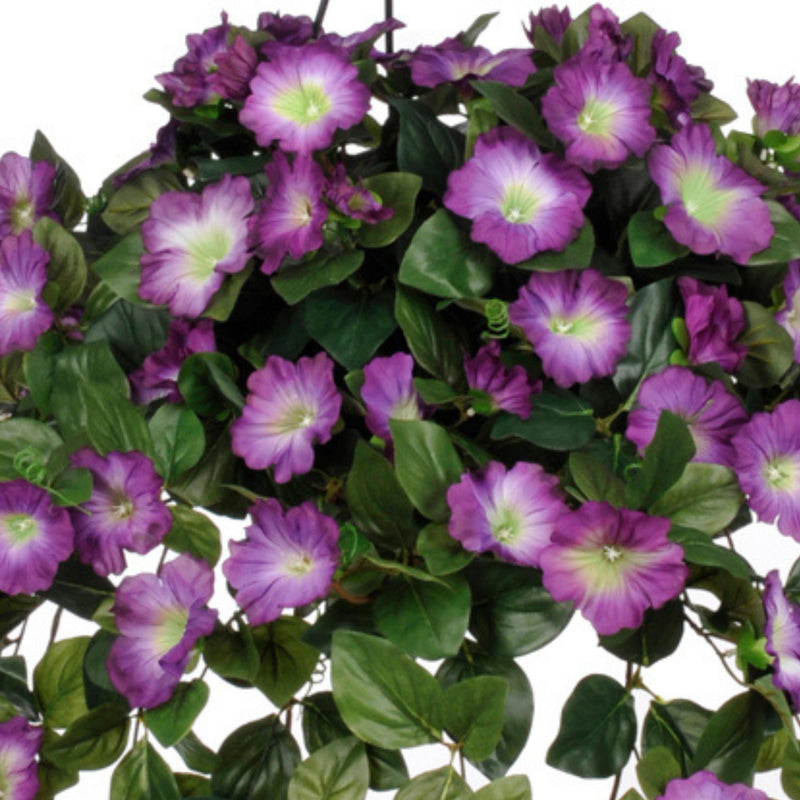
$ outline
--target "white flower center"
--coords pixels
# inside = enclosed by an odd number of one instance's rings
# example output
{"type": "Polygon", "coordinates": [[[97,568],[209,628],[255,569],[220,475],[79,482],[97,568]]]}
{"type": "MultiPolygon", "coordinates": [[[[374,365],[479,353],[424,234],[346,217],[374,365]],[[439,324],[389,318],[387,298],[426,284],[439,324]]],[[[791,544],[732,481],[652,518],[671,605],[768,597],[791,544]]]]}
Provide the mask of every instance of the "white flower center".
{"type": "Polygon", "coordinates": [[[615,545],[604,545],[602,548],[602,554],[604,559],[609,563],[613,564],[623,556],[623,551],[615,545]]]}
{"type": "Polygon", "coordinates": [[[113,519],[120,520],[130,518],[134,512],[134,504],[127,496],[119,500],[116,504],[112,506],[111,512],[113,519]]]}
{"type": "Polygon", "coordinates": [[[3,521],[7,533],[13,544],[22,544],[30,540],[36,536],[38,528],[35,518],[25,513],[14,513],[6,515],[3,521]]]}
{"type": "Polygon", "coordinates": [[[11,211],[11,225],[13,235],[19,235],[22,231],[32,227],[35,220],[35,208],[33,203],[29,197],[25,196],[21,196],[17,200],[11,211]]]}
{"type": "Polygon", "coordinates": [[[764,476],[767,482],[775,489],[782,491],[792,490],[797,486],[798,480],[798,464],[791,458],[784,456],[778,456],[773,458],[768,462],[764,471],[764,476]]]}
{"type": "Polygon", "coordinates": [[[307,574],[311,571],[314,565],[311,556],[307,553],[303,552],[295,553],[286,560],[285,565],[286,571],[291,575],[300,577],[307,574]]]}

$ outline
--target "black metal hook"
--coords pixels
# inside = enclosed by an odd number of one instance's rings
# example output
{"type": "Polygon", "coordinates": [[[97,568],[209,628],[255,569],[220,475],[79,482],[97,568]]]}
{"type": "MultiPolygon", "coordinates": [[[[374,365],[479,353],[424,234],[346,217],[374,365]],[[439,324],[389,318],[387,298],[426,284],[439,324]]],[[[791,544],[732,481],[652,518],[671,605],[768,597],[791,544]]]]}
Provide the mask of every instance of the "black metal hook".
{"type": "MultiPolygon", "coordinates": [[[[329,0],[320,0],[313,24],[313,35],[315,39],[318,38],[322,28],[322,23],[329,4],[329,0]]],[[[386,50],[388,54],[394,53],[394,45],[393,30],[388,30],[385,35],[386,43],[386,50]]],[[[393,17],[393,0],[384,0],[384,13],[386,22],[393,17]]]]}

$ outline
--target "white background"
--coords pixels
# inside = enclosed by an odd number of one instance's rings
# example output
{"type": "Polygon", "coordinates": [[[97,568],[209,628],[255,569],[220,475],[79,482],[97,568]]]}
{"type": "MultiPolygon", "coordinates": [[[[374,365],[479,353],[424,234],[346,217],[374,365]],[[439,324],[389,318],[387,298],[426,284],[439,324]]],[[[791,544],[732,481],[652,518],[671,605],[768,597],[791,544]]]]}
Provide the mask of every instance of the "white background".
{"type": "MultiPolygon", "coordinates": [[[[184,35],[218,24],[221,0],[139,0],[131,4],[98,0],[29,0],[25,3],[5,0],[0,6],[0,153],[11,150],[27,154],[35,129],[41,129],[82,178],[86,195],[92,195],[107,174],[151,143],[158,127],[166,121],[166,113],[140,99],[155,83],[153,75],[167,70],[185,52],[184,35]]],[[[800,14],[789,0],[751,4],[673,0],[669,3],[624,1],[612,6],[623,20],[641,9],[684,39],[680,52],[690,63],[702,65],[716,85],[715,92],[741,114],[738,127],[749,129],[750,110],[745,93],[745,77],[784,81],[798,71],[797,31],[800,14]]],[[[560,709],[577,681],[590,672],[605,672],[622,681],[625,665],[598,648],[590,625],[577,617],[562,636],[548,647],[521,660],[533,684],[536,708],[530,743],[512,771],[529,774],[536,798],[607,798],[611,781],[582,781],[545,766],[544,755],[557,730],[560,709]]],[[[435,43],[469,25],[478,14],[503,9],[479,42],[492,49],[527,46],[519,23],[532,7],[516,0],[493,4],[475,0],[395,0],[395,15],[409,27],[395,34],[396,48],[435,43]]],[[[738,691],[711,651],[688,631],[677,655],[645,671],[645,682],[664,699],[687,697],[713,709],[738,691]]],[[[236,727],[272,712],[268,702],[256,690],[237,690],[211,677],[212,697],[195,730],[214,749],[236,727]]],[[[799,544],[764,526],[736,534],[736,544],[761,575],[776,565],[784,578],[800,551],[799,544]]],[[[331,0],[325,26],[343,34],[364,28],[382,16],[384,3],[331,0]]],[[[276,9],[243,0],[229,0],[227,7],[232,23],[254,26],[258,12],[269,10],[314,16],[316,3],[305,0],[276,9]]],[[[85,774],[80,784],[60,795],[67,800],[100,800],[108,796],[109,771],[85,774]]],[[[53,607],[49,606],[37,612],[23,649],[31,668],[44,649],[53,607]]],[[[439,746],[411,752],[412,773],[446,764],[446,752],[439,746]]],[[[775,798],[784,798],[776,773],[757,777],[757,785],[775,798]]],[[[232,609],[220,577],[218,605],[225,620],[232,609]]],[[[77,620],[64,619],[62,637],[84,632],[77,620]]],[[[225,539],[242,537],[241,526],[227,525],[225,539]]],[[[629,766],[620,794],[637,783],[629,766]]],[[[637,696],[637,710],[645,713],[648,699],[637,696]]],[[[171,753],[167,756],[176,768],[181,764],[171,753]]],[[[573,6],[574,17],[584,6],[573,6]]]]}

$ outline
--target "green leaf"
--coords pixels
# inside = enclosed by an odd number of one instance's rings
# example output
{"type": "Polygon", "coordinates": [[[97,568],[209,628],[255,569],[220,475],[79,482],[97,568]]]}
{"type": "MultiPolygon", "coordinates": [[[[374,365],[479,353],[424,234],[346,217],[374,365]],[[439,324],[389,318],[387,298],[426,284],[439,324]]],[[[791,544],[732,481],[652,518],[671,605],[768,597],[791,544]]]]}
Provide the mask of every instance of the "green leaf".
{"type": "Polygon", "coordinates": [[[781,785],[788,797],[792,800],[800,800],[800,754],[793,747],[787,747],[784,756],[781,773],[781,785]]]}
{"type": "Polygon", "coordinates": [[[163,543],[172,550],[179,553],[188,553],[206,561],[213,567],[219,560],[221,552],[220,532],[214,523],[204,514],[182,505],[170,506],[173,520],[172,525],[163,543]]]}
{"type": "Polygon", "coordinates": [[[0,696],[10,703],[24,716],[32,720],[36,720],[38,716],[38,711],[36,698],[28,688],[25,659],[21,656],[0,657],[0,696]]]}
{"type": "Polygon", "coordinates": [[[345,737],[333,741],[313,753],[297,767],[289,783],[288,800],[363,800],[366,796],[369,785],[369,766],[364,745],[354,737],[345,737]]]}
{"type": "Polygon", "coordinates": [[[492,108],[498,117],[532,140],[545,147],[552,148],[555,143],[554,137],[548,130],[541,116],[533,103],[525,98],[514,88],[504,83],[496,81],[472,80],[469,84],[488,100],[492,108]]]}
{"type": "Polygon", "coordinates": [[[184,188],[173,172],[165,168],[158,168],[145,171],[132,178],[111,195],[101,216],[103,221],[114,232],[124,236],[137,229],[148,218],[150,206],[156,198],[168,191],[180,191],[184,188]]]}
{"type": "Polygon", "coordinates": [[[427,582],[411,581],[401,578],[391,581],[377,593],[373,607],[373,614],[377,630],[405,652],[410,655],[432,660],[457,654],[461,645],[469,622],[471,597],[467,581],[459,574],[446,577],[444,585],[427,582]]]}
{"type": "Polygon", "coordinates": [[[100,385],[103,389],[125,398],[129,397],[129,385],[127,377],[113,355],[107,342],[97,341],[66,348],[56,355],[53,368],[52,393],[53,412],[58,419],[58,406],[63,402],[75,394],[74,385],[81,382],[100,385]]]}
{"type": "Polygon", "coordinates": [[[576,238],[561,251],[549,250],[539,253],[532,258],[514,265],[520,269],[539,271],[556,271],[564,269],[582,269],[590,265],[595,246],[595,236],[593,226],[586,218],[584,224],[579,231],[576,238]]]}
{"type": "Polygon", "coordinates": [[[680,601],[673,600],[658,609],[646,609],[642,625],[635,629],[624,628],[615,634],[600,637],[600,645],[623,660],[649,666],[670,655],[677,649],[683,635],[683,608],[680,601]]]}
{"type": "Polygon", "coordinates": [[[40,594],[71,612],[85,619],[91,620],[100,603],[114,596],[114,585],[106,578],[98,576],[91,566],[81,563],[74,554],[71,558],[61,563],[50,588],[40,594]]]}
{"type": "Polygon", "coordinates": [[[794,362],[794,344],[792,338],[782,326],[776,322],[771,312],[756,302],[744,301],[743,305],[747,321],[747,327],[738,342],[747,346],[747,354],[736,374],[738,380],[746,386],[754,388],[766,388],[777,384],[794,362]]]}
{"type": "Polygon", "coordinates": [[[199,352],[191,355],[183,361],[177,381],[179,390],[188,407],[201,416],[216,416],[227,406],[240,411],[246,402],[235,382],[236,370],[229,357],[219,352],[199,352]]]}
{"type": "Polygon", "coordinates": [[[691,114],[693,119],[698,121],[715,122],[720,125],[724,125],[737,120],[737,114],[730,105],[708,93],[704,92],[691,104],[691,114]]]}
{"type": "Polygon", "coordinates": [[[636,769],[640,784],[648,800],[654,800],[658,796],[662,796],[668,783],[673,779],[683,777],[682,769],[668,748],[659,746],[648,751],[637,764],[636,769]]]}
{"type": "Polygon", "coordinates": [[[601,459],[587,452],[571,452],[569,458],[569,471],[576,486],[587,500],[606,502],[617,508],[624,506],[625,502],[625,484],[601,459]]]}
{"type": "Polygon", "coordinates": [[[122,706],[128,702],[122,697],[111,682],[107,664],[110,651],[117,636],[105,630],[99,630],[94,634],[87,648],[83,663],[83,681],[86,704],[89,710],[108,703],[117,703],[122,706]]]}
{"type": "Polygon", "coordinates": [[[45,464],[54,451],[63,444],[61,438],[55,430],[49,426],[35,420],[22,417],[11,417],[0,422],[0,481],[9,481],[21,477],[14,465],[15,458],[20,451],[28,449],[35,452],[41,457],[41,461],[45,464]]]}
{"type": "Polygon", "coordinates": [[[777,201],[767,200],[767,204],[769,208],[770,218],[775,231],[768,247],[752,256],[747,263],[746,267],[753,267],[784,263],[800,258],[800,224],[788,210],[777,201]]]}
{"type": "Polygon", "coordinates": [[[466,47],[470,47],[474,46],[477,39],[486,29],[493,19],[497,16],[499,12],[493,12],[479,15],[466,30],[458,34],[455,38],[466,47]]]}
{"type": "Polygon", "coordinates": [[[181,740],[174,747],[188,768],[206,774],[210,774],[216,767],[218,759],[217,755],[199,740],[193,732],[191,732],[181,740]]]}
{"type": "Polygon", "coordinates": [[[417,539],[416,547],[421,556],[425,559],[426,566],[432,575],[439,576],[448,575],[460,571],[475,558],[475,553],[464,550],[460,543],[449,535],[446,524],[431,523],[421,530],[417,539]]]}
{"type": "Polygon", "coordinates": [[[443,724],[448,733],[455,742],[461,745],[464,755],[472,761],[479,761],[488,757],[493,753],[502,733],[505,701],[508,691],[508,684],[502,677],[484,675],[466,679],[450,686],[444,694],[442,702],[442,714],[443,724]]]}
{"type": "Polygon", "coordinates": [[[451,514],[445,495],[448,487],[460,480],[463,470],[460,459],[445,430],[433,422],[412,420],[389,420],[395,451],[395,465],[398,480],[413,504],[423,515],[437,522],[446,521],[451,514]]]}
{"type": "Polygon", "coordinates": [[[631,218],[627,228],[631,259],[636,267],[658,267],[681,258],[689,253],[689,248],[676,242],[672,235],[661,220],[656,219],[652,210],[643,210],[635,213],[631,218]]]}
{"type": "Polygon", "coordinates": [[[91,266],[92,271],[121,298],[133,304],[140,304],[144,302],[138,293],[141,276],[141,267],[140,260],[144,250],[141,233],[137,229],[127,235],[100,256],[91,266]]]}
{"type": "Polygon", "coordinates": [[[252,683],[260,666],[260,657],[256,648],[251,628],[241,620],[237,620],[238,630],[234,631],[226,627],[219,626],[205,639],[203,647],[203,658],[210,669],[223,678],[252,683]]]}
{"type": "Polygon", "coordinates": [[[97,452],[104,456],[113,451],[139,451],[147,455],[152,454],[153,444],[149,429],[143,416],[129,400],[96,384],[82,383],[78,385],[78,396],[86,414],[86,432],[91,443],[97,452]]]}
{"type": "Polygon", "coordinates": [[[47,724],[52,727],[65,728],[88,711],[84,695],[83,662],[90,641],[90,637],[78,637],[52,643],[34,670],[33,677],[35,693],[47,724]]]}
{"type": "Polygon", "coordinates": [[[532,797],[530,783],[529,779],[525,776],[511,776],[494,781],[473,794],[473,800],[531,800],[532,797]]]}
{"type": "Polygon", "coordinates": [[[209,799],[211,793],[210,780],[204,776],[191,773],[175,773],[174,776],[180,793],[182,798],[192,797],[209,799]]]}
{"type": "Polygon", "coordinates": [[[422,185],[422,179],[417,175],[400,172],[388,172],[366,178],[364,182],[367,189],[380,198],[384,208],[391,208],[394,212],[389,219],[372,224],[363,223],[357,234],[359,245],[366,248],[375,248],[387,246],[396,240],[409,226],[413,219],[417,197],[422,185]]]}
{"type": "Polygon", "coordinates": [[[21,624],[29,615],[33,611],[40,606],[44,599],[34,595],[20,595],[10,596],[0,592],[0,636],[4,637],[21,624]]]}
{"type": "Polygon", "coordinates": [[[623,33],[632,37],[633,41],[632,65],[634,74],[641,75],[647,72],[652,60],[652,40],[655,33],[660,30],[660,26],[645,13],[639,12],[622,23],[620,27],[623,33]]]}
{"type": "Polygon", "coordinates": [[[339,629],[333,636],[332,663],[333,694],[343,719],[352,732],[365,741],[389,749],[409,747],[439,740],[442,732],[437,712],[442,692],[436,679],[390,642],[376,637],[339,629]]]}
{"type": "Polygon", "coordinates": [[[364,259],[364,251],[354,250],[332,257],[325,253],[321,253],[312,259],[293,266],[284,268],[271,277],[271,283],[276,292],[290,305],[295,305],[315,290],[339,284],[359,269],[364,259]]]}
{"type": "Polygon", "coordinates": [[[455,223],[447,210],[442,208],[437,211],[418,228],[403,257],[398,276],[399,282],[435,296],[449,298],[480,297],[490,289],[494,281],[494,261],[487,249],[473,243],[469,238],[455,223]]]}
{"type": "Polygon", "coordinates": [[[253,272],[254,266],[250,261],[243,269],[226,276],[221,286],[211,297],[205,310],[200,316],[220,322],[226,322],[230,317],[235,307],[242,290],[253,272]]]}
{"type": "Polygon", "coordinates": [[[168,766],[151,745],[145,740],[139,740],[115,769],[111,781],[111,796],[116,800],[181,800],[181,796],[174,776],[168,766]]]}
{"type": "Polygon", "coordinates": [[[458,393],[452,389],[449,385],[437,379],[414,378],[413,383],[414,387],[425,403],[433,405],[444,405],[451,402],[458,397],[458,393]]]}
{"type": "Polygon", "coordinates": [[[642,733],[642,745],[644,754],[655,748],[667,747],[683,771],[688,771],[693,760],[696,747],[702,733],[713,713],[689,700],[676,700],[666,703],[655,701],[651,702],[649,711],[644,721],[642,733]]]}
{"type": "Polygon", "coordinates": [[[209,688],[201,679],[179,683],[168,701],[145,711],[144,720],[148,728],[155,736],[163,747],[170,747],[182,739],[191,729],[197,717],[206,705],[209,695],[209,688]]]}
{"type": "Polygon", "coordinates": [[[605,675],[590,675],[580,681],[563,708],[558,736],[548,750],[546,760],[548,765],[577,776],[593,778],[610,777],[622,769],[627,762],[633,749],[636,733],[636,719],[633,699],[630,693],[616,681],[605,675]]]}
{"type": "Polygon", "coordinates": [[[80,221],[83,216],[86,201],[82,191],[80,181],[76,173],[70,166],[56,151],[43,133],[37,129],[30,152],[30,157],[33,162],[46,161],[55,167],[56,172],[53,188],[52,207],[56,212],[66,228],[74,228],[80,221]]]}
{"type": "Polygon", "coordinates": [[[42,217],[35,224],[32,231],[34,240],[51,255],[46,267],[48,282],[58,286],[57,301],[53,309],[57,312],[62,312],[78,301],[86,284],[88,270],[82,248],[74,236],[49,217],[42,217]]]}
{"type": "Polygon", "coordinates": [[[707,533],[673,524],[669,534],[669,539],[683,547],[685,560],[689,563],[703,566],[720,567],[736,577],[750,581],[752,571],[747,561],[739,554],[729,549],[715,544],[707,533]]]}
{"type": "Polygon", "coordinates": [[[201,422],[193,411],[170,403],[161,405],[148,423],[153,442],[154,466],[167,484],[179,478],[184,472],[197,464],[202,456],[205,448],[205,433],[201,422]]]}
{"type": "Polygon", "coordinates": [[[395,796],[394,800],[465,800],[472,796],[468,786],[452,767],[448,766],[434,771],[424,773],[416,777],[403,787],[395,796]]]}

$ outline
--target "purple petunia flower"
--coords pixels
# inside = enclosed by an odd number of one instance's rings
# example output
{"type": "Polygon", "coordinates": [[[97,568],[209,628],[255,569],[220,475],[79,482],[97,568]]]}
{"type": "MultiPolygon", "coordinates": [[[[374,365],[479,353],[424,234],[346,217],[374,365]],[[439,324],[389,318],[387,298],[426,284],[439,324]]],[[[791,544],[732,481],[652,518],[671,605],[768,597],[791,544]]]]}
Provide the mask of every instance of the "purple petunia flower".
{"type": "Polygon", "coordinates": [[[732,443],[737,456],[736,471],[742,489],[748,498],[748,504],[761,521],[776,524],[779,531],[800,541],[800,401],[793,399],[778,404],[771,413],[763,412],[755,413],[733,438],[732,443]]]}
{"type": "Polygon", "coordinates": [[[55,168],[47,161],[34,162],[28,158],[9,151],[0,158],[0,239],[9,235],[18,235],[33,226],[36,220],[44,216],[59,219],[50,210],[53,200],[53,187],[56,174],[55,168]]]}
{"type": "Polygon", "coordinates": [[[774,233],[767,206],[760,196],[766,188],[724,156],[717,156],[714,141],[709,128],[703,124],[688,124],[672,137],[670,145],[656,145],[647,160],[651,176],[660,189],[663,203],[668,207],[663,221],[676,241],[689,247],[693,252],[704,255],[716,252],[731,256],[736,263],[743,264],[755,253],[767,247],[774,233]]]}
{"type": "Polygon", "coordinates": [[[129,168],[113,177],[112,186],[115,191],[131,179],[145,171],[174,160],[176,156],[176,136],[181,124],[179,120],[172,118],[156,132],[156,140],[150,147],[148,154],[129,168]]]}
{"type": "Polygon", "coordinates": [[[476,552],[490,551],[507,561],[521,565],[539,567],[542,551],[548,546],[558,520],[566,508],[556,477],[546,473],[539,464],[518,461],[509,471],[501,462],[491,461],[481,471],[463,474],[459,483],[451,485],[447,491],[447,501],[452,513],[447,527],[451,537],[459,541],[465,549],[476,552]]]}
{"type": "Polygon", "coordinates": [[[601,168],[615,169],[632,154],[640,158],[649,150],[655,139],[655,130],[649,123],[651,88],[645,80],[634,77],[627,65],[618,61],[606,61],[597,54],[582,53],[558,66],[554,72],[555,85],[550,88],[542,100],[542,112],[552,132],[566,144],[565,159],[592,174],[601,168]]]}
{"type": "Polygon", "coordinates": [[[129,378],[132,386],[134,399],[137,404],[146,404],[165,396],[170,403],[179,403],[182,399],[177,383],[181,367],[186,358],[195,353],[216,351],[216,346],[213,320],[204,319],[194,322],[183,319],[173,319],[170,323],[165,344],[161,349],[147,356],[141,367],[130,374],[129,378]]]}
{"type": "Polygon", "coordinates": [[[331,432],[339,417],[341,398],[333,379],[333,362],[324,352],[312,357],[302,357],[296,364],[277,356],[270,356],[264,367],[251,374],[247,383],[249,393],[241,417],[231,425],[232,451],[243,459],[249,468],[259,470],[274,466],[274,480],[279,483],[286,483],[294,475],[306,473],[312,468],[314,460],[314,442],[326,443],[331,437],[331,432]]]}
{"type": "Polygon", "coordinates": [[[72,552],[75,533],[67,510],[53,505],[49,495],[44,489],[19,478],[10,482],[0,483],[0,591],[10,595],[27,594],[48,589],[52,584],[60,562],[66,560],[72,552]]]}
{"type": "Polygon", "coordinates": [[[688,358],[691,364],[718,363],[725,372],[733,372],[740,366],[747,353],[746,345],[736,341],[746,329],[746,319],[743,306],[739,300],[728,296],[727,286],[712,287],[688,276],[681,276],[677,281],[685,306],[685,318],[689,339],[688,358]]]}
{"type": "Polygon", "coordinates": [[[797,84],[791,79],[781,86],[765,80],[751,80],[747,79],[747,93],[755,112],[753,119],[753,129],[757,136],[763,138],[770,130],[777,130],[789,135],[800,135],[800,84],[797,84]]]}
{"type": "Polygon", "coordinates": [[[36,758],[43,734],[43,728],[31,726],[25,718],[17,716],[0,723],[0,786],[4,800],[33,800],[39,789],[36,758]]]}
{"type": "Polygon", "coordinates": [[[554,5],[549,7],[543,7],[536,14],[529,12],[529,28],[525,30],[526,35],[531,44],[535,44],[535,36],[537,28],[542,28],[556,43],[560,45],[564,35],[572,20],[570,11],[568,7],[559,10],[558,6],[554,5]]]}
{"type": "Polygon", "coordinates": [[[50,259],[50,254],[34,241],[30,231],[26,230],[19,236],[8,235],[0,241],[0,357],[17,350],[32,350],[41,334],[49,329],[54,319],[54,314],[41,296],[48,279],[46,267],[50,259]]]}
{"type": "Polygon", "coordinates": [[[794,344],[794,360],[800,363],[800,261],[795,260],[788,263],[788,270],[783,282],[783,286],[786,302],[786,307],[774,316],[776,320],[792,337],[794,344]]]}
{"type": "Polygon", "coordinates": [[[735,453],[730,440],[749,417],[738,399],[728,392],[721,380],[707,383],[705,379],[680,366],[671,366],[648,378],[642,383],[637,396],[637,406],[628,416],[627,438],[636,444],[641,455],[653,439],[661,411],[667,410],[677,415],[687,423],[696,451],[693,461],[718,464],[734,467],[735,453]]]}
{"type": "Polygon", "coordinates": [[[413,384],[414,359],[406,353],[397,353],[388,357],[376,357],[364,366],[364,383],[361,389],[361,397],[367,408],[366,423],[371,432],[388,442],[392,439],[389,423],[389,419],[406,420],[422,420],[427,410],[413,384]]]}
{"type": "Polygon", "coordinates": [[[276,41],[284,44],[297,45],[303,45],[312,39],[314,31],[314,25],[312,19],[306,15],[300,16],[268,12],[261,12],[257,20],[257,30],[265,31],[272,35],[276,41]]]}
{"type": "Polygon", "coordinates": [[[338,526],[332,518],[322,513],[309,501],[283,512],[279,501],[271,498],[257,501],[250,511],[253,524],[246,529],[247,538],[243,541],[230,543],[231,556],[223,563],[223,573],[236,592],[236,600],[253,626],[268,623],[281,616],[282,609],[299,607],[324,597],[328,591],[339,561],[338,526]]]}
{"type": "Polygon", "coordinates": [[[226,174],[220,182],[206,186],[201,194],[173,191],[160,195],[150,206],[149,217],[141,226],[145,252],[141,258],[142,270],[139,296],[156,304],[166,304],[174,315],[197,317],[205,310],[211,297],[222,285],[225,274],[242,271],[249,259],[247,218],[254,208],[248,179],[242,176],[232,177],[226,174]]]}
{"type": "Polygon", "coordinates": [[[546,250],[562,250],[573,240],[584,223],[582,210],[591,193],[591,185],[578,169],[566,164],[553,154],[540,152],[536,144],[514,129],[506,127],[492,130],[478,138],[473,156],[460,168],[450,173],[443,202],[446,207],[455,213],[473,220],[471,235],[473,240],[487,244],[505,263],[513,264],[546,250]]]}
{"type": "Polygon", "coordinates": [[[520,365],[507,367],[500,358],[500,345],[497,340],[493,340],[479,349],[474,358],[465,355],[463,364],[470,389],[485,393],[488,397],[492,412],[499,409],[516,414],[526,420],[531,412],[531,395],[541,390],[541,380],[531,384],[527,371],[520,365]]]}
{"type": "Polygon", "coordinates": [[[766,652],[775,657],[773,681],[775,686],[789,693],[795,708],[800,708],[800,608],[786,597],[777,570],[772,570],[766,576],[763,600],[766,618],[765,633],[767,639],[766,652]]]}
{"type": "Polygon", "coordinates": [[[587,39],[581,50],[582,54],[599,56],[601,60],[609,62],[623,62],[633,50],[633,40],[631,36],[623,34],[620,25],[619,18],[610,10],[597,3],[589,9],[589,17],[587,33],[587,39]]]}
{"type": "Polygon", "coordinates": [[[211,89],[221,97],[230,100],[243,100],[249,95],[249,85],[256,72],[258,64],[258,55],[254,47],[248,44],[242,36],[237,36],[229,47],[218,52],[215,57],[215,63],[216,69],[210,77],[209,81],[211,89]]]}
{"type": "Polygon", "coordinates": [[[347,216],[372,224],[391,218],[394,213],[393,209],[382,205],[381,201],[364,184],[360,179],[354,184],[348,178],[344,165],[338,164],[325,186],[324,193],[326,199],[335,206],[338,211],[347,216]]]}
{"type": "Polygon", "coordinates": [[[648,608],[659,608],[682,592],[689,571],[683,560],[683,549],[666,538],[671,525],[670,520],[627,509],[616,509],[606,502],[587,502],[574,511],[569,511],[558,520],[551,542],[540,557],[544,585],[557,601],[572,600],[601,636],[613,634],[624,628],[638,628],[648,608]]]}
{"type": "Polygon", "coordinates": [[[151,708],[167,701],[178,684],[198,639],[212,633],[218,613],[205,607],[213,595],[214,573],[206,562],[186,554],[182,554],[162,567],[160,575],[142,574],[124,578],[117,589],[112,612],[121,635],[112,645],[107,664],[110,679],[115,688],[126,697],[132,707],[151,708]]]}
{"type": "Polygon", "coordinates": [[[626,315],[627,288],[622,283],[606,277],[593,268],[581,271],[533,272],[527,285],[520,290],[519,298],[509,306],[510,322],[521,327],[542,362],[544,372],[562,388],[613,374],[617,363],[625,354],[631,331],[626,315]]]}
{"type": "Polygon", "coordinates": [[[750,787],[742,783],[729,784],[722,781],[709,771],[704,770],[695,773],[687,778],[676,778],[669,781],[663,795],[659,795],[655,800],[770,800],[764,792],[750,787]]]}
{"type": "Polygon", "coordinates": [[[272,162],[265,169],[269,182],[264,198],[250,224],[250,233],[254,248],[263,260],[261,271],[269,275],[278,270],[286,254],[296,259],[319,248],[323,243],[322,227],[327,218],[328,211],[323,199],[325,180],[321,167],[310,157],[299,155],[290,166],[284,153],[277,151],[272,162]]]}
{"type": "Polygon", "coordinates": [[[330,145],[337,128],[348,128],[360,122],[370,108],[370,91],[358,78],[357,68],[349,62],[347,52],[324,42],[316,42],[300,48],[289,46],[273,46],[270,50],[270,60],[260,64],[250,85],[251,93],[239,115],[241,124],[253,131],[259,144],[267,147],[277,139],[282,150],[307,154],[330,145]]]}
{"type": "Polygon", "coordinates": [[[92,473],[93,487],[90,499],[70,512],[75,533],[75,545],[81,561],[91,565],[97,574],[104,576],[122,573],[127,565],[123,549],[144,554],[158,546],[173,524],[170,511],[160,497],[163,483],[148,457],[136,451],[124,453],[114,451],[103,457],[85,447],[71,456],[72,466],[87,468],[92,473]]]}

